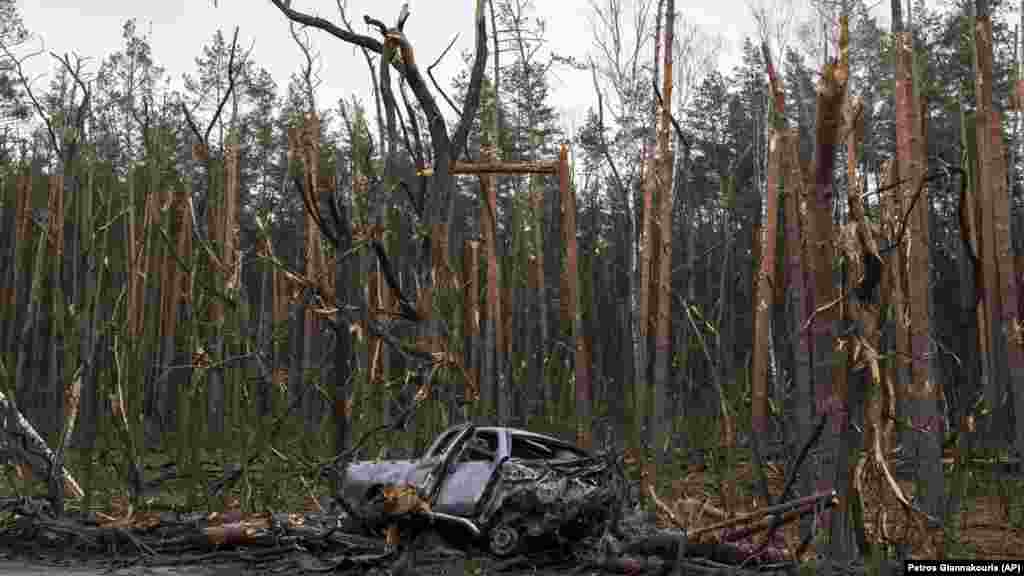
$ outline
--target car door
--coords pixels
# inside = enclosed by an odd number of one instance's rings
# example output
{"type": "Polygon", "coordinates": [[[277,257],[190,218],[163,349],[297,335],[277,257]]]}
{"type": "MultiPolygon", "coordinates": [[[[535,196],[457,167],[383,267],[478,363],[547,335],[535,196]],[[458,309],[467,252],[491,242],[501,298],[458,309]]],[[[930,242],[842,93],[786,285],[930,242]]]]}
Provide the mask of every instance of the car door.
{"type": "Polygon", "coordinates": [[[415,469],[409,481],[428,494],[433,494],[435,486],[439,477],[443,477],[442,469],[444,462],[448,459],[450,452],[459,448],[462,437],[472,430],[471,426],[461,425],[449,429],[441,433],[435,441],[417,461],[415,469]]]}
{"type": "Polygon", "coordinates": [[[450,463],[449,468],[442,481],[438,495],[433,507],[436,511],[457,516],[468,517],[473,514],[495,469],[500,451],[500,435],[498,430],[490,429],[474,429],[473,433],[466,440],[450,463]]]}

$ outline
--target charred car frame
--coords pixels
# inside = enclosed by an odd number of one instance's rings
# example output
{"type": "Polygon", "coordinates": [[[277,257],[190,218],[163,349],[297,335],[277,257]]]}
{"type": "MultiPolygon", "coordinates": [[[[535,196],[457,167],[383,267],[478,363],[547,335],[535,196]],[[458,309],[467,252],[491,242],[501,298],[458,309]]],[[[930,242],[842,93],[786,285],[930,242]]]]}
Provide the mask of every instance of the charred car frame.
{"type": "Polygon", "coordinates": [[[571,444],[550,436],[513,428],[461,425],[443,431],[419,459],[353,462],[344,469],[341,498],[350,506],[362,510],[388,487],[413,486],[426,504],[427,514],[434,521],[464,530],[475,543],[484,544],[495,555],[506,556],[519,552],[528,540],[542,539],[561,542],[576,540],[600,532],[612,518],[621,499],[621,470],[608,458],[591,455],[571,444]]]}

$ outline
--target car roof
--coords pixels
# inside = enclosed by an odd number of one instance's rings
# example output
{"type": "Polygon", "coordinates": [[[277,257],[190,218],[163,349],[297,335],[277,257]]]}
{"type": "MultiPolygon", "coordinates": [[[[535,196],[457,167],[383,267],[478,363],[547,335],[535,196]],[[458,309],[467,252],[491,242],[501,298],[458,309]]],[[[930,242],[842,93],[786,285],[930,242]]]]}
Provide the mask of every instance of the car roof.
{"type": "Polygon", "coordinates": [[[476,430],[498,432],[496,433],[507,432],[514,435],[545,441],[583,454],[587,452],[572,443],[553,436],[512,427],[490,426],[477,426],[476,430]]]}

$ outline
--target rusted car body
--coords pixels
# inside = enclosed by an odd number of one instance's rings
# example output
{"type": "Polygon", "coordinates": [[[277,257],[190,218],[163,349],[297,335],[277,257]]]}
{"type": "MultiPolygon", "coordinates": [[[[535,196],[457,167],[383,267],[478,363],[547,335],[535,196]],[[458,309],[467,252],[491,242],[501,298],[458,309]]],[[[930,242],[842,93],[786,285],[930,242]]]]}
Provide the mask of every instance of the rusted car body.
{"type": "Polygon", "coordinates": [[[431,518],[464,528],[474,538],[486,543],[491,552],[503,556],[516,553],[528,539],[575,540],[603,528],[618,499],[611,465],[605,458],[592,456],[571,444],[550,436],[513,428],[463,425],[445,430],[419,459],[358,462],[346,466],[341,495],[350,506],[361,506],[372,500],[387,486],[413,485],[429,505],[431,518]]]}

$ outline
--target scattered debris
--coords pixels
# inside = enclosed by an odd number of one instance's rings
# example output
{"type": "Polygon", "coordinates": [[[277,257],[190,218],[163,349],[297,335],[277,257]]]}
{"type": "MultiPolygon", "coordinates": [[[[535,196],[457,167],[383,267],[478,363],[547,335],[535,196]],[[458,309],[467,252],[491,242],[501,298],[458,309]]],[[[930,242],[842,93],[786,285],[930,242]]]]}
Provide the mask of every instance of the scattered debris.
{"type": "Polygon", "coordinates": [[[670,509],[650,487],[649,497],[678,529],[658,529],[651,514],[625,513],[629,491],[620,455],[590,454],[556,438],[513,428],[466,425],[445,430],[419,459],[338,463],[343,482],[337,506],[311,507],[308,514],[244,514],[237,501],[224,512],[183,514],[134,510],[127,500],[111,515],[97,513],[59,517],[47,500],[24,498],[0,499],[0,514],[10,518],[0,529],[0,546],[41,548],[108,557],[129,556],[146,565],[191,564],[216,560],[241,562],[256,570],[403,574],[432,564],[441,572],[456,573],[451,564],[472,561],[484,565],[487,573],[560,573],[583,570],[602,573],[714,574],[726,568],[730,574],[781,574],[794,566],[793,556],[770,535],[780,526],[810,514],[820,514],[837,502],[834,490],[799,498],[731,518],[705,501],[683,499],[670,509]]]}

